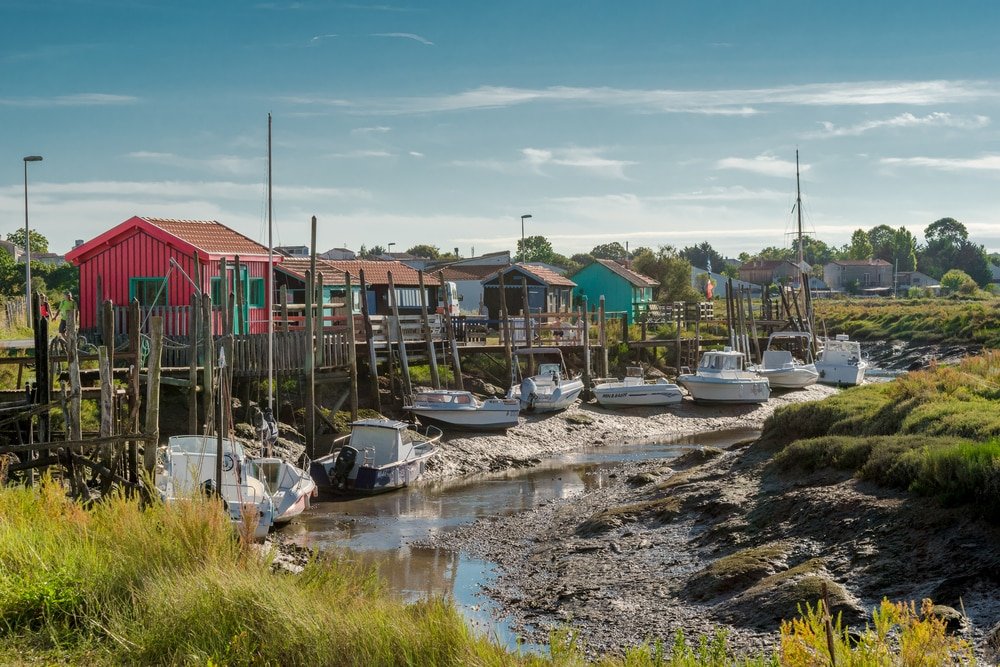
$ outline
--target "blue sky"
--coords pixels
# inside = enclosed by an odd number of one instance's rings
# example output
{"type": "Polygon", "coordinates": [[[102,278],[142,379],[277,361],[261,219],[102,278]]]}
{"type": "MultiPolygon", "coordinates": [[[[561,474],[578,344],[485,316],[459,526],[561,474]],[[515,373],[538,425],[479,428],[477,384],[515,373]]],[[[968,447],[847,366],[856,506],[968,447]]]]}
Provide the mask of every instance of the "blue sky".
{"type": "Polygon", "coordinates": [[[939,2],[614,2],[553,0],[530,2],[213,2],[0,0],[0,221],[0,235],[23,226],[23,155],[41,154],[45,161],[29,165],[30,221],[60,253],[133,215],[218,220],[266,243],[266,115],[274,115],[274,214],[276,243],[308,244],[310,215],[319,216],[318,248],[396,243],[395,251],[421,242],[478,253],[512,248],[520,234],[520,214],[531,213],[527,233],[545,234],[567,256],[606,242],[684,246],[707,240],[726,255],[792,243],[795,149],[801,150],[805,230],[839,246],[859,227],[904,225],[917,234],[939,217],[957,217],[988,250],[1000,250],[1000,38],[1000,3],[972,0],[950,6],[939,2]]]}

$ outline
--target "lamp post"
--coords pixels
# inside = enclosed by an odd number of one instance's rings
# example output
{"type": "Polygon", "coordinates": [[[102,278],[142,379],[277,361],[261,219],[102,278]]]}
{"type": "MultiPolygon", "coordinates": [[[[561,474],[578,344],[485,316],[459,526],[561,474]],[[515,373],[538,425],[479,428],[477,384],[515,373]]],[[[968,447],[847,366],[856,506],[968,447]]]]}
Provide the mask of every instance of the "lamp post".
{"type": "Polygon", "coordinates": [[[531,219],[533,215],[529,214],[520,215],[521,221],[522,240],[521,253],[522,257],[521,258],[522,262],[526,260],[526,251],[525,240],[524,223],[525,219],[531,219]]]}
{"type": "Polygon", "coordinates": [[[25,254],[26,276],[26,303],[27,325],[32,327],[32,310],[31,287],[31,272],[30,263],[31,259],[30,244],[30,233],[28,211],[28,188],[27,171],[29,162],[39,162],[43,160],[42,156],[33,155],[23,157],[24,167],[24,199],[25,221],[25,254]]]}
{"type": "Polygon", "coordinates": [[[395,243],[397,242],[391,242],[387,244],[387,247],[386,254],[391,258],[392,247],[397,244],[395,243]]]}

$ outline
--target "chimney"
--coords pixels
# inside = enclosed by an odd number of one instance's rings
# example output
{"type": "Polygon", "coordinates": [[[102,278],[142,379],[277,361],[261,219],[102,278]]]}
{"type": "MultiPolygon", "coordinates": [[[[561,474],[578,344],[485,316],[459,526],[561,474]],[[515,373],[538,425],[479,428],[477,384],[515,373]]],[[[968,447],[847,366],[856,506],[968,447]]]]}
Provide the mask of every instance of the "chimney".
{"type": "Polygon", "coordinates": [[[78,247],[84,244],[84,240],[82,239],[76,239],[74,243],[74,248],[78,247]]]}

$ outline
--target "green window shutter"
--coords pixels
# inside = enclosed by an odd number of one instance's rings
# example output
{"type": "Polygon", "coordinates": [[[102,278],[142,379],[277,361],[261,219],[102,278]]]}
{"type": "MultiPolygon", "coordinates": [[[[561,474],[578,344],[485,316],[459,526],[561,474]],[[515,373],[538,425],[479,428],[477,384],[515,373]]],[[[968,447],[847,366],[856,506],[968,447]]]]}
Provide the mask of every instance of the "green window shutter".
{"type": "Polygon", "coordinates": [[[218,277],[213,277],[211,280],[211,299],[214,306],[222,303],[222,280],[218,277]]]}
{"type": "Polygon", "coordinates": [[[266,300],[265,279],[253,277],[249,279],[249,307],[261,308],[266,307],[266,300]]]}
{"type": "Polygon", "coordinates": [[[129,279],[129,300],[136,299],[142,307],[160,306],[164,306],[169,303],[168,296],[168,285],[164,283],[165,277],[135,277],[129,279]]]}

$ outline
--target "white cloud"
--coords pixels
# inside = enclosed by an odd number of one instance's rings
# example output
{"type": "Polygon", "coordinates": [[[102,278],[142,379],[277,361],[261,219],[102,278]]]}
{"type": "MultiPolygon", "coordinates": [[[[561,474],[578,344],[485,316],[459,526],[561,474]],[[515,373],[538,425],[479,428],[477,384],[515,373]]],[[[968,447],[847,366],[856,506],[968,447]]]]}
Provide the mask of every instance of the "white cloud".
{"type": "Polygon", "coordinates": [[[421,158],[425,157],[424,153],[416,151],[409,151],[409,155],[413,156],[414,157],[421,158]]]}
{"type": "Polygon", "coordinates": [[[888,128],[945,127],[960,129],[980,129],[990,124],[990,117],[980,115],[970,116],[955,116],[946,112],[934,112],[920,117],[907,112],[890,118],[867,121],[850,126],[838,127],[829,122],[822,122],[823,130],[807,135],[816,138],[850,136],[857,136],[873,130],[888,128]]]}
{"type": "Polygon", "coordinates": [[[28,108],[64,107],[101,106],[127,105],[137,103],[140,99],[134,96],[98,93],[82,93],[78,94],[47,97],[0,98],[0,106],[28,108]]]}
{"type": "Polygon", "coordinates": [[[380,125],[380,126],[365,127],[355,128],[351,130],[351,134],[359,135],[372,134],[382,134],[390,132],[392,128],[388,126],[384,126],[380,125]]]}
{"type": "Polygon", "coordinates": [[[246,158],[238,156],[224,155],[219,155],[206,158],[191,158],[169,153],[146,151],[135,151],[127,154],[127,157],[148,162],[187,169],[201,169],[213,172],[234,175],[247,175],[257,173],[261,168],[265,158],[246,158]]]}
{"type": "Polygon", "coordinates": [[[325,40],[333,38],[336,38],[340,35],[334,34],[320,34],[312,37],[306,45],[310,47],[315,47],[320,45],[325,40]]]}
{"type": "MultiPolygon", "coordinates": [[[[732,169],[746,171],[762,175],[787,178],[795,175],[796,166],[795,162],[783,160],[768,154],[764,154],[751,158],[730,157],[719,160],[716,164],[716,169],[732,169]]],[[[810,166],[804,164],[800,166],[800,172],[806,172],[810,170],[810,166]]]]}
{"type": "Polygon", "coordinates": [[[334,158],[348,158],[352,159],[357,158],[382,158],[393,157],[393,154],[384,150],[355,150],[353,151],[329,154],[329,157],[334,158]]]}
{"type": "Polygon", "coordinates": [[[537,171],[541,172],[543,166],[552,165],[585,170],[603,176],[622,179],[626,178],[624,172],[624,167],[636,164],[636,162],[610,159],[599,155],[605,149],[576,147],[557,149],[541,149],[528,147],[521,150],[526,163],[537,171]]]}
{"type": "Polygon", "coordinates": [[[915,167],[922,167],[941,170],[954,171],[964,170],[981,171],[995,171],[1000,170],[1000,155],[985,155],[975,158],[940,158],[922,157],[900,158],[893,157],[880,159],[881,163],[887,165],[895,165],[915,167]]]}
{"type": "Polygon", "coordinates": [[[921,106],[936,104],[971,102],[1000,97],[1000,88],[993,82],[957,80],[936,80],[932,81],[875,81],[820,83],[762,88],[705,90],[589,88],[561,86],[534,89],[496,86],[483,86],[458,93],[432,96],[359,100],[351,101],[304,96],[285,98],[289,103],[347,107],[356,112],[391,114],[420,113],[501,108],[531,103],[560,103],[610,107],[615,106],[648,113],[684,113],[745,116],[762,113],[761,106],[863,106],[901,104],[921,106]]]}
{"type": "Polygon", "coordinates": [[[376,37],[399,38],[415,41],[428,46],[434,46],[433,42],[419,35],[411,33],[404,33],[395,32],[391,33],[375,33],[371,35],[376,37]]]}

